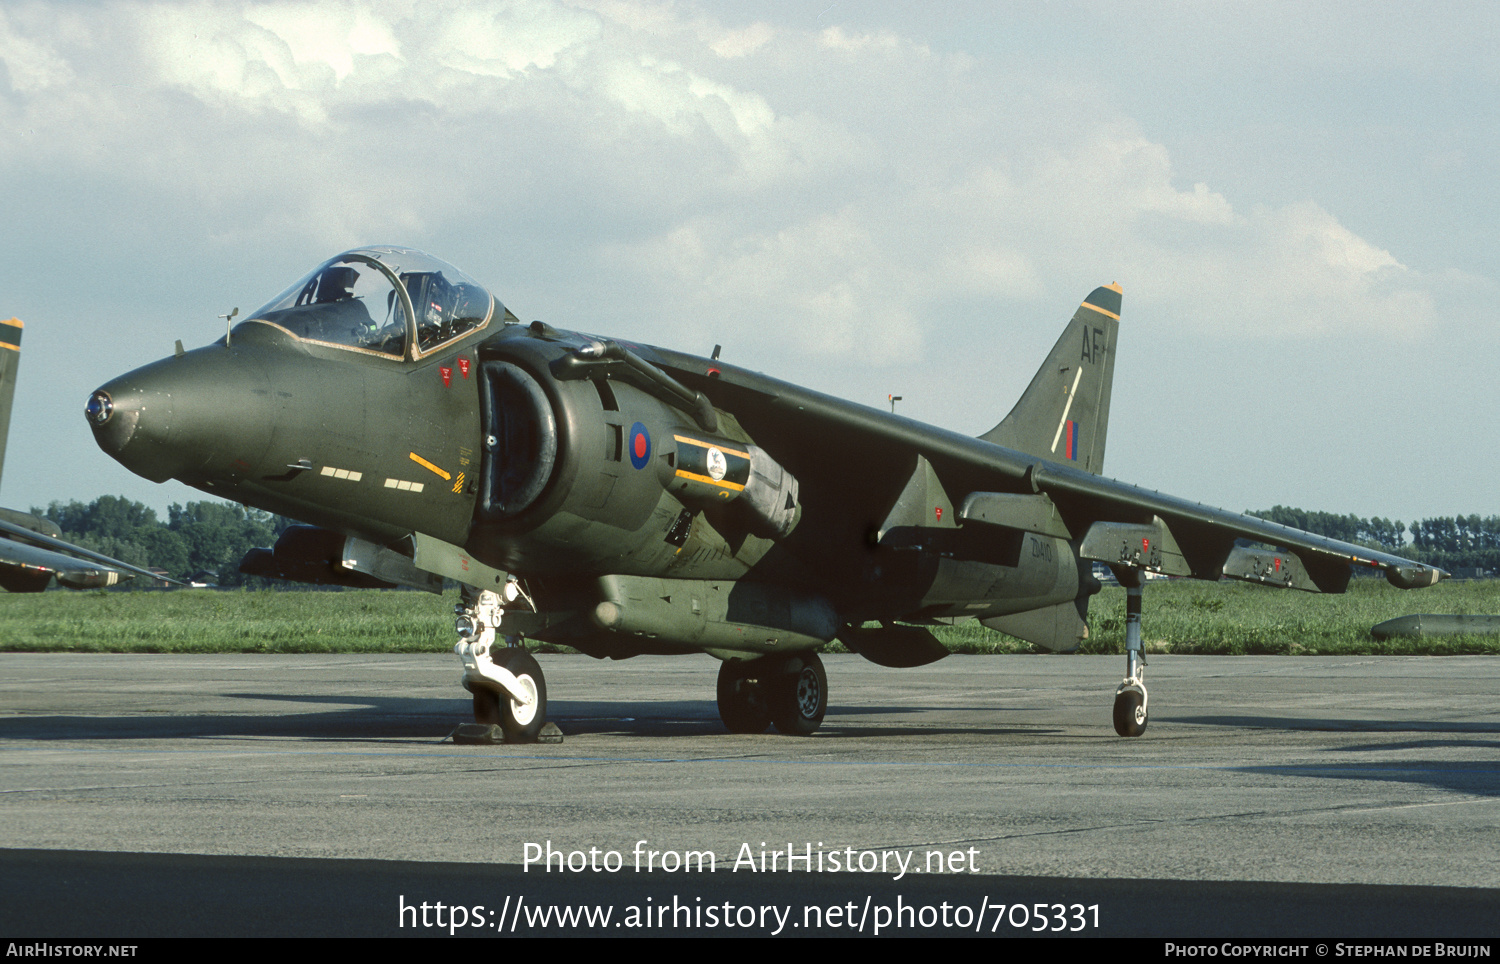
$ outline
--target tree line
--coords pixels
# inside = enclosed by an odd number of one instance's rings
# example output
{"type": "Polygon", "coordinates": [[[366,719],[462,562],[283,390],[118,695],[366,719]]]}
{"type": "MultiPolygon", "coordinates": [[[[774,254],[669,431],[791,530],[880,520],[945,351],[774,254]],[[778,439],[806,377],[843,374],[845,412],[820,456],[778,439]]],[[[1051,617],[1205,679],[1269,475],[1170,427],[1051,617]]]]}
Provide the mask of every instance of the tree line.
{"type": "Polygon", "coordinates": [[[1251,511],[1247,514],[1336,539],[1397,554],[1447,570],[1470,569],[1500,571],[1500,516],[1481,517],[1477,515],[1430,518],[1412,522],[1408,528],[1403,522],[1377,517],[1367,519],[1355,516],[1305,510],[1291,507],[1276,506],[1269,510],[1251,511]]]}
{"type": "Polygon", "coordinates": [[[52,502],[46,510],[33,507],[30,511],[57,524],[66,540],[133,565],[164,570],[175,578],[186,580],[205,573],[212,574],[211,582],[224,586],[263,585],[268,581],[241,575],[238,570],[239,561],[251,548],[271,546],[292,521],[262,511],[228,503],[209,501],[170,505],[165,523],[150,506],[115,496],[103,496],[91,502],[52,502]]]}

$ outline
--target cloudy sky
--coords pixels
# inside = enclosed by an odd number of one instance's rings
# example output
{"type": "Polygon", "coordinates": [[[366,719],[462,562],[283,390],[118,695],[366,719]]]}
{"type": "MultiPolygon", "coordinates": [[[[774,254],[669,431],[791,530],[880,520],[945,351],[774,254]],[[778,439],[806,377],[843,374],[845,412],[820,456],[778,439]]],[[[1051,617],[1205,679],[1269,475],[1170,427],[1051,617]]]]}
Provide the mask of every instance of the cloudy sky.
{"type": "Polygon", "coordinates": [[[1500,225],[1500,14],[1483,3],[1211,3],[591,2],[37,3],[0,4],[0,312],[27,325],[1,503],[19,508],[116,492],[162,507],[200,494],[138,479],[96,450],[81,413],[88,392],[113,375],[223,334],[216,315],[261,304],[326,256],[365,243],[401,243],[430,250],[485,282],[518,316],[706,354],[718,342],[728,360],[876,406],[900,393],[903,414],[967,433],[983,433],[1009,409],[1081,298],[1095,285],[1118,281],[1125,292],[1106,473],[1234,510],[1282,504],[1404,519],[1455,513],[1496,514],[1500,225]]]}

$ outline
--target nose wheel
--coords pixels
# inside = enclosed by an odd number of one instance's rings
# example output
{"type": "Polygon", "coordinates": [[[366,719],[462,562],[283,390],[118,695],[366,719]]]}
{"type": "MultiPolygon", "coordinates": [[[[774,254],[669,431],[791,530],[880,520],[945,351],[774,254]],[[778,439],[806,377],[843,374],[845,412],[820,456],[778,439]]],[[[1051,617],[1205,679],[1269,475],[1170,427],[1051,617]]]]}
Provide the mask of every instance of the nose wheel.
{"type": "Polygon", "coordinates": [[[535,658],[521,648],[506,648],[493,651],[491,655],[495,665],[511,674],[521,698],[472,684],[475,723],[499,725],[507,740],[515,742],[534,742],[546,722],[546,689],[544,676],[535,658]]]}

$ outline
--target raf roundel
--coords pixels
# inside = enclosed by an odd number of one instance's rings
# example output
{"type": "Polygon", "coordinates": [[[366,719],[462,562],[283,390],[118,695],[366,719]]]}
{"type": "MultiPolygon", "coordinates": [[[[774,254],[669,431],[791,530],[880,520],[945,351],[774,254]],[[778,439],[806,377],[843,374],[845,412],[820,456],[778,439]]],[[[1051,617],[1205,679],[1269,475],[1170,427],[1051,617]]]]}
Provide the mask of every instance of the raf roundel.
{"type": "Polygon", "coordinates": [[[635,469],[642,469],[647,465],[651,452],[651,442],[649,434],[645,426],[641,422],[636,422],[631,426],[628,443],[628,449],[631,463],[635,469]]]}

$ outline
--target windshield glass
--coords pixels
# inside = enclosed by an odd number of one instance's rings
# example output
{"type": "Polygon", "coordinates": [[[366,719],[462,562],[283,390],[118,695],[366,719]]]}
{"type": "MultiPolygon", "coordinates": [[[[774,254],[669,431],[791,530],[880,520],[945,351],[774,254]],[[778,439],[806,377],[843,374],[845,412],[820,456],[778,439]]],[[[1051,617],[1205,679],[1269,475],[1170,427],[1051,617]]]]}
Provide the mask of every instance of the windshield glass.
{"type": "Polygon", "coordinates": [[[410,248],[373,247],[346,252],[322,264],[245,319],[275,324],[302,339],[403,357],[414,340],[416,357],[486,325],[494,312],[495,300],[485,289],[452,265],[410,248]],[[415,315],[415,324],[408,324],[407,302],[415,315]]]}
{"type": "Polygon", "coordinates": [[[246,319],[271,322],[302,338],[341,346],[367,349],[400,356],[406,346],[407,324],[404,304],[384,273],[367,259],[354,257],[352,253],[334,258],[307,275],[246,319]]]}

